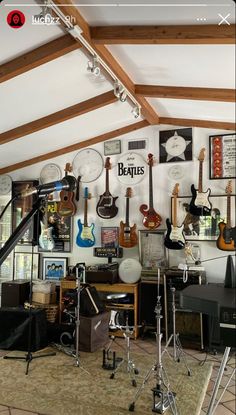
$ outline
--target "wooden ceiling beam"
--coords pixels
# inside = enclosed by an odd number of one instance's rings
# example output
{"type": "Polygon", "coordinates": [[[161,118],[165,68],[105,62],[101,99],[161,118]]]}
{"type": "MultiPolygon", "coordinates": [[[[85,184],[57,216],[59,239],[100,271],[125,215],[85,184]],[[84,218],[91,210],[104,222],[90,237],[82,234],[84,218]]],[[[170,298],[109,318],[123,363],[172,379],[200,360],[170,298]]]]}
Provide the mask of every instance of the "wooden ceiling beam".
{"type": "Polygon", "coordinates": [[[92,98],[87,100],[49,115],[26,124],[20,126],[13,129],[0,134],[0,145],[4,144],[43,129],[65,121],[70,119],[113,103],[117,101],[117,99],[114,95],[113,90],[92,98]]]}
{"type": "Polygon", "coordinates": [[[206,120],[190,119],[177,118],[165,117],[159,117],[159,120],[160,124],[181,126],[192,127],[219,129],[226,130],[235,131],[235,123],[231,122],[223,122],[206,120]]]}
{"type": "Polygon", "coordinates": [[[95,144],[106,141],[111,139],[149,126],[149,123],[145,120],[143,120],[132,124],[109,132],[86,140],[80,142],[51,152],[46,154],[35,157],[6,167],[0,168],[0,174],[4,174],[23,168],[33,165],[37,163],[61,156],[68,153],[84,148],[89,147],[95,144]]]}
{"type": "Polygon", "coordinates": [[[210,24],[208,25],[202,25],[156,26],[108,26],[90,27],[91,40],[96,44],[176,44],[235,44],[235,24],[225,25],[210,24]]]}
{"type": "Polygon", "coordinates": [[[76,41],[68,34],[67,34],[35,49],[16,58],[4,64],[0,65],[0,83],[1,83],[17,76],[35,68],[41,65],[51,61],[68,53],[82,47],[80,43],[76,41]]]}
{"type": "Polygon", "coordinates": [[[231,102],[235,102],[236,95],[236,91],[234,89],[212,88],[186,87],[165,86],[153,85],[135,85],[135,90],[136,94],[147,97],[162,98],[180,99],[193,100],[216,101],[231,102]]]}

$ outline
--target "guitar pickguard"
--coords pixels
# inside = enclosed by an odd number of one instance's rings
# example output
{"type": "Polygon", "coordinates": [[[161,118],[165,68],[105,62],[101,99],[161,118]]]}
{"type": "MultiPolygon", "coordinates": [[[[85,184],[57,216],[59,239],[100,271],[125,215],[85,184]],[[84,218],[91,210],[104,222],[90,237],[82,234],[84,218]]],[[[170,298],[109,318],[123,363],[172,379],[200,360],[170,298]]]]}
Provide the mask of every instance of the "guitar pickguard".
{"type": "Polygon", "coordinates": [[[170,239],[174,242],[183,242],[181,243],[185,244],[185,239],[183,235],[183,230],[184,226],[183,225],[180,227],[174,227],[172,224],[171,228],[170,239]]]}
{"type": "Polygon", "coordinates": [[[50,228],[46,227],[45,226],[42,222],[40,222],[41,226],[41,233],[39,239],[39,244],[41,248],[48,251],[52,251],[54,249],[55,245],[55,243],[53,238],[52,233],[53,228],[51,226],[50,228]]]}
{"type": "Polygon", "coordinates": [[[201,208],[202,207],[206,207],[207,209],[211,209],[211,204],[209,200],[210,190],[209,188],[206,192],[200,192],[202,193],[197,192],[196,198],[194,203],[195,205],[196,206],[201,208]]]}

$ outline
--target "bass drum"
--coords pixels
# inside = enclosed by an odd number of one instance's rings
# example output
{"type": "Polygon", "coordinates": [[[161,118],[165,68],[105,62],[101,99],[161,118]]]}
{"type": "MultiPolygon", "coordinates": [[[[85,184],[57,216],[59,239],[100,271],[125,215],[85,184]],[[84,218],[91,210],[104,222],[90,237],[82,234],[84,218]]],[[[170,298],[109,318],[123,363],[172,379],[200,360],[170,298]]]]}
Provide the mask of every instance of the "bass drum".
{"type": "Polygon", "coordinates": [[[127,317],[128,317],[128,324],[129,326],[133,326],[134,324],[134,315],[133,311],[125,310],[111,310],[111,314],[109,324],[109,330],[117,330],[119,326],[125,326],[127,317]]]}

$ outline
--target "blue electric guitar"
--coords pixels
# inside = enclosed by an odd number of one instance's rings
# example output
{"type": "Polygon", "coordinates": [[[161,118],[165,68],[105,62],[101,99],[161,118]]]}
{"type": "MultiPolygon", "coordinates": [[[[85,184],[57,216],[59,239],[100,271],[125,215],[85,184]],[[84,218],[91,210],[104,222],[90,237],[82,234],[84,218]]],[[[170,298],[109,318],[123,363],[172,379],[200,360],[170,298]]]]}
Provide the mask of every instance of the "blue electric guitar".
{"type": "Polygon", "coordinates": [[[88,187],[85,187],[84,194],[84,221],[83,225],[80,219],[79,219],[77,223],[78,223],[79,232],[76,239],[76,242],[79,247],[92,247],[95,243],[95,237],[93,232],[94,230],[94,226],[93,222],[89,227],[88,224],[87,218],[88,206],[88,202],[89,196],[88,191],[88,187]]]}

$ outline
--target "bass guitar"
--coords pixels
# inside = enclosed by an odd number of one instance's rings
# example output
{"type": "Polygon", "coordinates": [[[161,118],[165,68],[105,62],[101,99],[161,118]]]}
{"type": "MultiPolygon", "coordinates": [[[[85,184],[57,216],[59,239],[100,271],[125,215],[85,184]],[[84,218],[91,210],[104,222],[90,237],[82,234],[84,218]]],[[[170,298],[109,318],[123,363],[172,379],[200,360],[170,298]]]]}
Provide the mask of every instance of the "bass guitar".
{"type": "Polygon", "coordinates": [[[148,154],[149,175],[149,210],[147,205],[143,203],[140,207],[140,211],[143,215],[144,216],[143,221],[143,225],[148,228],[150,229],[154,229],[160,226],[162,219],[160,215],[154,210],[153,205],[153,185],[152,174],[153,160],[153,156],[152,154],[148,154]]]}
{"type": "Polygon", "coordinates": [[[211,191],[209,188],[206,192],[203,192],[203,164],[205,157],[205,148],[201,148],[198,159],[199,161],[199,173],[198,190],[195,189],[194,185],[193,183],[191,187],[192,197],[189,207],[189,211],[192,215],[199,216],[210,216],[211,214],[212,205],[209,199],[209,198],[211,191]]]}
{"type": "Polygon", "coordinates": [[[136,231],[137,226],[136,225],[130,226],[129,219],[129,200],[132,196],[132,190],[129,186],[126,190],[126,196],[125,194],[126,200],[126,215],[125,224],[122,220],[120,223],[119,238],[119,245],[126,248],[130,248],[136,246],[138,242],[138,237],[136,231]]]}
{"type": "MultiPolygon", "coordinates": [[[[62,190],[60,193],[60,201],[58,205],[58,214],[61,216],[73,216],[76,212],[76,206],[74,202],[74,192],[72,191],[62,190]]],[[[72,167],[70,163],[66,163],[65,170],[64,168],[65,174],[65,176],[72,172],[72,167]]]]}
{"type": "Polygon", "coordinates": [[[82,224],[80,219],[77,221],[79,230],[76,240],[76,244],[80,247],[84,247],[84,248],[88,247],[92,247],[95,243],[95,237],[93,232],[94,230],[94,226],[93,222],[89,227],[87,218],[88,208],[88,200],[90,196],[88,192],[88,187],[85,187],[84,194],[84,223],[82,224]]]}
{"type": "Polygon", "coordinates": [[[177,183],[174,188],[172,194],[173,198],[172,211],[173,222],[171,223],[170,219],[167,219],[166,222],[167,228],[167,232],[165,237],[164,244],[168,249],[179,250],[184,248],[185,246],[185,240],[183,232],[184,225],[178,226],[177,225],[177,200],[179,189],[179,183],[177,183]]]}
{"type": "Polygon", "coordinates": [[[115,204],[118,197],[113,197],[110,192],[109,189],[109,170],[111,169],[110,158],[111,157],[107,157],[106,159],[105,166],[106,171],[105,188],[105,192],[101,195],[100,195],[98,203],[96,209],[98,216],[104,219],[110,219],[116,216],[118,212],[118,208],[115,204]]]}
{"type": "Polygon", "coordinates": [[[229,180],[225,191],[227,195],[227,210],[226,223],[223,222],[223,221],[219,223],[219,227],[220,233],[216,243],[218,248],[221,250],[226,251],[235,251],[236,249],[236,227],[232,228],[231,225],[231,200],[232,186],[232,182],[233,181],[229,180]]]}
{"type": "Polygon", "coordinates": [[[48,198],[46,198],[43,208],[43,219],[44,220],[40,221],[41,231],[39,238],[39,244],[42,249],[47,251],[51,251],[53,250],[55,246],[55,242],[52,234],[53,228],[52,226],[48,227],[48,198]]]}

